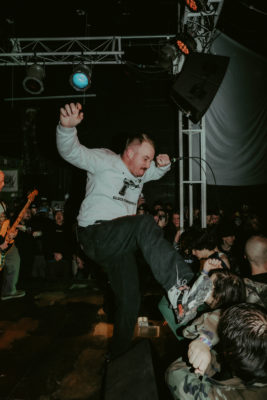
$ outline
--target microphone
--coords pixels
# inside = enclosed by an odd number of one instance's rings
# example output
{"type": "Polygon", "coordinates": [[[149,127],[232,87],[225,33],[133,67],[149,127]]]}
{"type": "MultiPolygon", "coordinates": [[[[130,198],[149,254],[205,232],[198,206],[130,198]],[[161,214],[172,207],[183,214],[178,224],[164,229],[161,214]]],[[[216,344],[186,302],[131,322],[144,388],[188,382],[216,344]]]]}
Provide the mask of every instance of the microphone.
{"type": "Polygon", "coordinates": [[[178,161],[183,159],[183,157],[172,157],[174,158],[170,158],[172,159],[170,160],[172,164],[176,163],[178,161]]]}

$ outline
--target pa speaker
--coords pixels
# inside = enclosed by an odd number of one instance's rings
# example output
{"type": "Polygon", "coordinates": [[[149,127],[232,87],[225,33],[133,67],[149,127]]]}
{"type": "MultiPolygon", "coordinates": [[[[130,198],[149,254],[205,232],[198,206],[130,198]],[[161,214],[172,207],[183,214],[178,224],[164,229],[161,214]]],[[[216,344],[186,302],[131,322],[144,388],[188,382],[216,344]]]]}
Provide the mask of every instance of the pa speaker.
{"type": "Polygon", "coordinates": [[[217,92],[225,74],[229,61],[229,57],[200,53],[191,53],[186,59],[180,73],[171,90],[171,97],[178,106],[188,117],[192,122],[197,123],[202,117],[205,114],[217,92]]]}
{"type": "Polygon", "coordinates": [[[104,399],[107,400],[147,400],[149,399],[158,400],[158,395],[153,366],[150,345],[148,340],[143,340],[137,344],[130,350],[126,353],[112,361],[108,366],[106,377],[104,399]]]}

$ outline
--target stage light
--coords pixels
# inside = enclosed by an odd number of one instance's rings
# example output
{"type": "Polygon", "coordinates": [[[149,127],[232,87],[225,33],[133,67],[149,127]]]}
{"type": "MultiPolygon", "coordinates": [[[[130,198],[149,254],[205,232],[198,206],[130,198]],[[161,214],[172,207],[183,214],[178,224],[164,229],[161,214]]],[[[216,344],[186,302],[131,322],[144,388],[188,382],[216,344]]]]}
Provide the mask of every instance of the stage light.
{"type": "Polygon", "coordinates": [[[160,48],[159,53],[159,58],[158,63],[161,68],[168,69],[172,67],[173,63],[177,56],[177,50],[174,44],[166,44],[160,48]]]}
{"type": "Polygon", "coordinates": [[[23,86],[26,91],[31,94],[36,94],[36,95],[41,93],[44,91],[43,80],[45,76],[45,71],[43,66],[35,63],[35,64],[30,65],[27,69],[26,76],[23,81],[23,86]]]}
{"type": "Polygon", "coordinates": [[[185,2],[186,6],[191,10],[189,11],[196,12],[206,12],[207,10],[207,1],[209,0],[185,0],[185,2]]]}
{"type": "Polygon", "coordinates": [[[193,52],[196,51],[197,47],[197,44],[194,38],[188,34],[187,33],[183,33],[176,36],[176,45],[179,51],[183,53],[184,55],[188,55],[193,52]]]}
{"type": "Polygon", "coordinates": [[[91,85],[91,76],[92,72],[90,67],[89,66],[82,63],[75,66],[72,73],[70,77],[70,83],[73,88],[78,91],[86,91],[91,85]]]}

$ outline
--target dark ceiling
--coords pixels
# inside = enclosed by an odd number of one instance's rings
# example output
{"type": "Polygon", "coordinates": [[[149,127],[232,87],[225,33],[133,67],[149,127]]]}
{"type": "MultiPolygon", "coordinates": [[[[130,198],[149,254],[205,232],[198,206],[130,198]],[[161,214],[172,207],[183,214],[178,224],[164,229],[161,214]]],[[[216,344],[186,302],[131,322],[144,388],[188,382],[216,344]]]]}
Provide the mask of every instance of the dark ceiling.
{"type": "MultiPolygon", "coordinates": [[[[76,37],[80,36],[131,35],[137,36],[175,34],[177,30],[177,8],[178,0],[112,0],[84,1],[78,0],[72,3],[65,1],[18,1],[10,0],[1,5],[0,36],[2,49],[9,37],[76,37]]],[[[267,0],[225,0],[224,5],[218,25],[219,29],[234,39],[262,56],[267,57],[267,0]]],[[[136,103],[143,96],[155,101],[166,94],[166,86],[164,82],[173,80],[170,74],[145,74],[133,68],[117,66],[95,66],[91,92],[100,94],[107,99],[108,94],[116,95],[119,90],[115,87],[120,84],[120,90],[124,93],[135,93],[136,103]],[[140,82],[142,82],[142,90],[140,90],[140,82]]],[[[5,127],[0,134],[0,148],[8,147],[9,141],[16,141],[17,132],[21,129],[20,121],[16,113],[30,106],[35,106],[34,102],[9,103],[1,101],[1,116],[2,128],[5,127]]],[[[22,80],[25,73],[24,69],[20,67],[2,67],[1,82],[1,98],[23,96],[22,80]]],[[[59,94],[66,94],[70,92],[69,85],[64,83],[64,89],[60,83],[68,81],[69,71],[65,68],[54,67],[54,79],[50,81],[47,76],[44,95],[59,94]]],[[[135,56],[139,57],[141,63],[146,63],[146,52],[136,49],[135,56]]],[[[43,109],[44,102],[41,104],[35,103],[43,109]]]]}
{"type": "MultiPolygon", "coordinates": [[[[104,0],[84,1],[78,0],[72,3],[65,1],[18,1],[10,0],[1,5],[0,35],[2,40],[11,36],[20,37],[58,37],[112,35],[139,35],[174,34],[177,30],[177,8],[178,0],[104,0]]],[[[225,0],[219,24],[220,29],[248,47],[253,49],[262,54],[267,54],[266,36],[267,30],[267,0],[225,0]]]]}
{"type": "Polygon", "coordinates": [[[56,1],[40,2],[32,1],[20,2],[15,9],[12,1],[10,6],[5,3],[5,13],[4,18],[5,30],[17,36],[32,37],[44,36],[48,37],[55,36],[80,36],[84,35],[88,36],[107,35],[139,35],[171,32],[175,30],[177,10],[177,1],[171,0],[147,0],[143,1],[139,0],[132,1],[126,0],[115,0],[79,1],[71,2],[56,1]]]}

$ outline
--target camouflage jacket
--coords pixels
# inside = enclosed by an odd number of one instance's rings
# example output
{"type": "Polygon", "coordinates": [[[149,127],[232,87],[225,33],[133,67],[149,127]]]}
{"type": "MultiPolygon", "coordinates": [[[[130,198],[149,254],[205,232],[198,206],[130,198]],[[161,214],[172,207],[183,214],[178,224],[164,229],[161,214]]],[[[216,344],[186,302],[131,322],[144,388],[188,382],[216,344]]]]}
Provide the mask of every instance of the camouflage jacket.
{"type": "Polygon", "coordinates": [[[267,308],[267,284],[251,280],[247,278],[243,278],[246,286],[247,296],[247,302],[252,303],[256,303],[263,306],[263,307],[267,308]]]}
{"type": "Polygon", "coordinates": [[[219,338],[217,334],[217,328],[221,312],[222,310],[218,309],[210,312],[203,313],[199,318],[195,319],[191,325],[189,325],[183,329],[183,336],[189,339],[195,339],[201,336],[207,338],[211,343],[214,347],[219,341],[219,338]]]}
{"type": "Polygon", "coordinates": [[[172,363],[166,372],[165,379],[174,399],[179,400],[250,400],[266,400],[267,396],[267,384],[256,383],[250,386],[246,386],[243,381],[236,377],[223,381],[216,381],[212,377],[219,366],[216,360],[216,354],[213,350],[212,359],[210,366],[203,377],[202,377],[190,371],[190,369],[181,358],[172,363]]]}
{"type": "MultiPolygon", "coordinates": [[[[210,312],[206,312],[192,322],[191,325],[186,326],[183,332],[184,337],[191,339],[195,339],[200,336],[205,337],[210,340],[213,346],[217,344],[219,340],[217,333],[217,328],[221,312],[220,308],[210,312]]],[[[246,296],[247,302],[252,303],[256,303],[261,305],[267,308],[267,284],[261,283],[245,278],[244,280],[246,287],[246,296]]]]}

